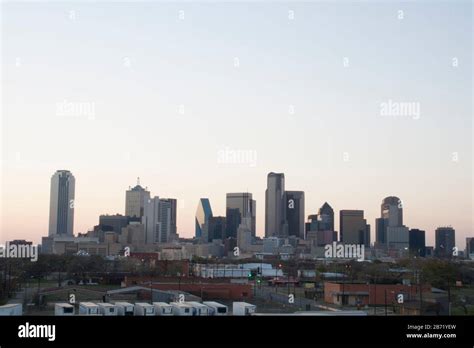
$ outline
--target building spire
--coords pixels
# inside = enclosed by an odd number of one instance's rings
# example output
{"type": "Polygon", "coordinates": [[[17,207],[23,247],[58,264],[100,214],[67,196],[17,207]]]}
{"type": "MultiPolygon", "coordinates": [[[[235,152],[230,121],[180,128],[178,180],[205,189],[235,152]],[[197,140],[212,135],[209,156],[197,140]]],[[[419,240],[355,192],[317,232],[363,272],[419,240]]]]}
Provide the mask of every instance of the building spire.
{"type": "Polygon", "coordinates": [[[140,179],[141,178],[137,177],[137,186],[141,185],[140,184],[140,179]]]}

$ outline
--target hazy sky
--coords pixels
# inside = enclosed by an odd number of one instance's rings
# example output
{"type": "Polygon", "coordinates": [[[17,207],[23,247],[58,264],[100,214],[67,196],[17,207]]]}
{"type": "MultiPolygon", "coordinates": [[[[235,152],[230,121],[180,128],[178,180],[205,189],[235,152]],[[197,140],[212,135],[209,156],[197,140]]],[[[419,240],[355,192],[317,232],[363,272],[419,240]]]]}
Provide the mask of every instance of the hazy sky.
{"type": "Polygon", "coordinates": [[[76,178],[75,233],[86,231],[98,222],[99,214],[124,213],[125,191],[139,177],[155,196],[178,198],[178,233],[187,237],[194,235],[194,215],[200,197],[209,197],[214,215],[225,215],[225,192],[251,191],[257,201],[257,234],[263,236],[266,176],[269,171],[285,172],[287,189],[306,191],[306,216],[328,201],[335,210],[337,229],[339,209],[364,209],[375,241],[374,219],[379,216],[381,199],[394,194],[403,200],[405,225],[426,230],[428,244],[433,244],[436,226],[452,225],[456,230],[456,244],[464,250],[466,236],[473,235],[472,23],[471,1],[421,2],[264,2],[218,3],[213,1],[116,3],[97,1],[84,4],[77,2],[2,3],[1,47],[2,69],[2,176],[0,241],[23,238],[37,241],[48,233],[50,176],[58,169],[70,169],[76,178]],[[248,155],[244,161],[222,160],[220,150],[248,155]],[[407,112],[398,115],[395,107],[412,106],[407,112]],[[390,115],[383,114],[383,107],[391,104],[390,115]]]}

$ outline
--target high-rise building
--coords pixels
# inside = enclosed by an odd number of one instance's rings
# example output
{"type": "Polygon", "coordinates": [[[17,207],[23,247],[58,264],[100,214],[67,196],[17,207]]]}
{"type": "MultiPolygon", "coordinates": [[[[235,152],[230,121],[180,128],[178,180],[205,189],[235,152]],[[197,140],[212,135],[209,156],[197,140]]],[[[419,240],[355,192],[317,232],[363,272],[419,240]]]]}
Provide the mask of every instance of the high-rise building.
{"type": "Polygon", "coordinates": [[[436,256],[441,257],[448,257],[448,258],[452,257],[455,245],[455,232],[454,228],[450,227],[438,227],[435,232],[435,252],[436,256]]]}
{"type": "MultiPolygon", "coordinates": [[[[387,229],[390,227],[403,227],[403,212],[402,201],[398,197],[392,196],[384,198],[381,204],[381,217],[376,219],[375,226],[376,224],[376,241],[378,245],[387,246],[387,229]]],[[[408,231],[407,229],[406,237],[408,238],[408,231]]],[[[408,240],[405,242],[408,243],[408,240]]],[[[393,230],[392,233],[393,236],[393,230]]]]}
{"type": "Polygon", "coordinates": [[[319,226],[318,215],[316,214],[312,214],[308,216],[308,222],[305,223],[305,231],[306,233],[312,231],[317,231],[319,230],[319,226]]]}
{"type": "Polygon", "coordinates": [[[168,200],[160,199],[159,203],[158,226],[159,226],[158,231],[158,243],[167,243],[169,240],[172,228],[171,226],[172,218],[172,203],[168,200]]]}
{"type": "Polygon", "coordinates": [[[383,218],[377,218],[375,222],[376,232],[376,241],[379,246],[386,245],[387,224],[387,220],[383,218]]]}
{"type": "Polygon", "coordinates": [[[120,234],[122,230],[122,228],[128,225],[130,220],[131,219],[127,216],[126,216],[118,214],[114,215],[100,215],[99,218],[99,227],[102,231],[109,232],[107,231],[112,231],[118,234],[120,234]]]}
{"type": "Polygon", "coordinates": [[[409,250],[411,255],[425,257],[426,255],[425,231],[417,229],[410,229],[409,232],[409,250]]]}
{"type": "Polygon", "coordinates": [[[334,231],[334,211],[332,207],[326,202],[325,202],[318,212],[318,230],[325,231],[334,231]]]}
{"type": "Polygon", "coordinates": [[[401,251],[408,251],[409,247],[409,231],[408,227],[404,226],[388,226],[386,230],[386,247],[389,249],[401,251]]]}
{"type": "Polygon", "coordinates": [[[144,204],[143,212],[142,221],[141,221],[144,226],[145,238],[145,244],[153,244],[159,242],[159,227],[160,205],[160,201],[159,197],[155,196],[155,197],[147,199],[144,204]]]}
{"type": "Polygon", "coordinates": [[[318,235],[318,246],[322,246],[325,241],[331,240],[331,242],[325,244],[329,244],[333,241],[337,241],[337,233],[334,229],[334,211],[332,207],[331,207],[326,201],[320,209],[319,208],[318,214],[313,214],[308,216],[308,221],[305,225],[305,231],[307,236],[310,231],[312,240],[318,235]]]}
{"type": "Polygon", "coordinates": [[[209,239],[208,229],[209,223],[209,219],[213,216],[211,206],[208,198],[201,198],[198,205],[195,218],[195,236],[203,241],[208,241],[209,239]]]}
{"type": "Polygon", "coordinates": [[[252,198],[252,193],[227,193],[226,198],[226,217],[227,221],[226,226],[226,237],[237,237],[237,232],[238,228],[241,223],[250,223],[247,227],[251,230],[253,238],[255,237],[256,227],[256,202],[252,198]]]}
{"type": "Polygon", "coordinates": [[[144,207],[144,214],[142,218],[142,223],[144,224],[145,234],[145,244],[164,243],[169,242],[173,229],[173,203],[174,199],[161,199],[157,196],[154,197],[147,200],[144,207]]]}
{"type": "Polygon", "coordinates": [[[75,179],[71,172],[67,170],[59,170],[51,177],[50,200],[49,229],[49,236],[54,236],[58,235],[67,236],[73,236],[74,212],[75,184],[75,179]]]}
{"type": "Polygon", "coordinates": [[[270,172],[267,177],[267,183],[265,207],[265,236],[270,237],[274,236],[281,237],[285,237],[288,235],[287,231],[285,197],[285,179],[283,173],[276,173],[270,172]]]}
{"type": "Polygon", "coordinates": [[[399,198],[394,196],[390,196],[385,198],[382,203],[381,208],[381,217],[388,220],[388,226],[393,227],[403,226],[403,213],[402,202],[399,198]]]}
{"type": "Polygon", "coordinates": [[[363,244],[367,247],[371,246],[370,245],[370,225],[366,224],[366,219],[364,219],[364,214],[363,210],[340,210],[340,241],[345,244],[363,244]]]}
{"type": "Polygon", "coordinates": [[[177,200],[172,198],[165,198],[159,200],[169,203],[171,208],[170,217],[170,234],[177,234],[177,200]]]}
{"type": "Polygon", "coordinates": [[[305,219],[304,221],[305,213],[305,206],[304,191],[286,191],[286,217],[288,228],[288,236],[295,236],[299,238],[304,239],[305,235],[305,219]]]}
{"type": "Polygon", "coordinates": [[[208,227],[208,237],[207,242],[211,242],[216,239],[220,239],[223,240],[226,236],[226,217],[220,216],[213,216],[209,218],[208,227]]]}
{"type": "Polygon", "coordinates": [[[466,244],[465,255],[467,259],[474,259],[474,238],[472,237],[467,237],[466,240],[466,244]]]}
{"type": "Polygon", "coordinates": [[[145,204],[150,198],[150,192],[148,191],[139,184],[139,178],[136,186],[126,191],[125,215],[131,217],[141,218],[144,214],[145,204]]]}

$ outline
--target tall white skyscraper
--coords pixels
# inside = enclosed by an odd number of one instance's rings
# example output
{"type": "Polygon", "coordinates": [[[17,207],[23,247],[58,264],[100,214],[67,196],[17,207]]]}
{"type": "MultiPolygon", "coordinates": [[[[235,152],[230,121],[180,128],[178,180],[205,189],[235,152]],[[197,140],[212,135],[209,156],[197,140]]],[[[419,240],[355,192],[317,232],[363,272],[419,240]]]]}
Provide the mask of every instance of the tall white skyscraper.
{"type": "Polygon", "coordinates": [[[50,204],[49,227],[49,236],[63,235],[64,236],[73,236],[74,212],[75,184],[75,179],[71,172],[67,170],[58,170],[51,178],[50,204]]]}

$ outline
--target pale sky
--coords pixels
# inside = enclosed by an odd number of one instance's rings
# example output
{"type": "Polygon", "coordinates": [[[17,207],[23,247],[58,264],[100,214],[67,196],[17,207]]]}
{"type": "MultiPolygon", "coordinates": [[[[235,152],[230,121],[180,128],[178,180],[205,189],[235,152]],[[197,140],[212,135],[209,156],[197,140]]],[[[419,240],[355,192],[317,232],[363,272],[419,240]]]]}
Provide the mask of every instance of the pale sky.
{"type": "Polygon", "coordinates": [[[70,169],[76,178],[75,233],[85,232],[98,222],[99,214],[124,213],[125,191],[139,176],[154,196],[178,198],[178,233],[184,237],[194,236],[194,215],[200,197],[209,197],[214,215],[225,215],[225,193],[249,191],[257,201],[257,235],[263,236],[266,176],[269,171],[285,172],[287,190],[305,190],[306,216],[316,212],[326,200],[335,210],[337,230],[340,209],[362,209],[372,228],[372,241],[376,240],[374,220],[379,216],[381,199],[394,194],[403,200],[405,226],[427,230],[427,245],[433,245],[435,227],[450,225],[456,229],[456,245],[464,250],[466,236],[473,236],[472,31],[472,5],[471,1],[413,2],[378,1],[362,2],[284,2],[258,1],[216,3],[211,1],[115,3],[100,1],[39,2],[2,3],[1,45],[2,73],[2,161],[0,241],[25,238],[37,242],[48,233],[50,178],[57,169],[70,169]],[[419,106],[419,115],[381,115],[381,102],[419,106]],[[221,163],[218,152],[225,149],[256,155],[256,159],[238,163],[221,163]],[[60,109],[67,102],[76,109],[60,109]]]}

